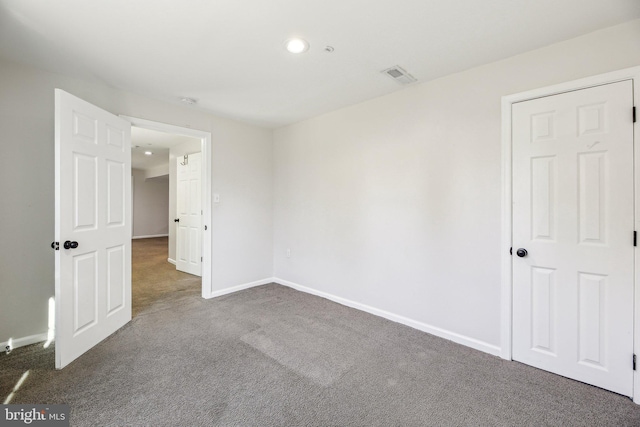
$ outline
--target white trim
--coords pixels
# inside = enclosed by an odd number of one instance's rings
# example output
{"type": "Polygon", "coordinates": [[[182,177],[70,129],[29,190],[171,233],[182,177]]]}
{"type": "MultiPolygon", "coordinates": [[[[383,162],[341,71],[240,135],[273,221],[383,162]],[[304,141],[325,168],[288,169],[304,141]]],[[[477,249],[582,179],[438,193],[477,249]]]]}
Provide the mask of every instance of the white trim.
{"type": "Polygon", "coordinates": [[[121,117],[129,121],[132,126],[190,137],[201,139],[202,166],[202,206],[203,210],[202,251],[203,262],[202,267],[202,298],[208,298],[212,297],[212,270],[213,266],[212,253],[212,223],[213,223],[211,202],[212,174],[212,138],[210,132],[188,128],[137,118],[121,115],[121,117]]]}
{"type": "Polygon", "coordinates": [[[261,280],[235,286],[212,292],[211,297],[212,298],[271,283],[275,283],[284,286],[303,292],[324,298],[352,308],[372,314],[413,328],[484,352],[497,356],[500,356],[500,347],[472,338],[399,315],[337,296],[310,288],[299,284],[275,277],[272,277],[261,280]]]}
{"type": "Polygon", "coordinates": [[[413,328],[440,337],[496,356],[500,356],[500,347],[485,342],[421,322],[399,315],[324,292],[320,291],[285,280],[277,278],[272,278],[273,282],[307,293],[325,298],[343,305],[369,313],[413,328]]]}
{"type": "Polygon", "coordinates": [[[511,344],[512,338],[512,289],[511,285],[512,271],[512,257],[508,248],[512,248],[512,174],[511,113],[511,103],[502,97],[502,172],[501,176],[502,184],[502,193],[501,210],[502,214],[501,235],[501,330],[500,334],[501,342],[501,357],[508,360],[512,360],[512,348],[511,344]]]}
{"type": "Polygon", "coordinates": [[[171,258],[167,258],[167,261],[172,264],[175,265],[176,265],[176,261],[175,260],[171,258]]]}
{"type": "Polygon", "coordinates": [[[272,277],[261,280],[230,287],[217,291],[212,292],[211,298],[216,297],[267,284],[274,283],[313,295],[321,297],[352,308],[372,314],[413,328],[490,354],[496,356],[500,356],[500,347],[472,338],[399,315],[327,293],[320,291],[292,282],[275,277],[272,277]]]}
{"type": "Polygon", "coordinates": [[[153,238],[164,237],[168,237],[168,234],[160,234],[156,235],[148,235],[136,236],[132,236],[132,239],[140,239],[153,238]]]}
{"type": "MultiPolygon", "coordinates": [[[[33,335],[19,338],[11,338],[11,346],[12,350],[21,347],[33,344],[35,343],[47,341],[48,337],[48,332],[33,335]]],[[[9,341],[5,341],[0,343],[0,352],[4,352],[7,345],[8,345],[9,341]]]]}
{"type": "MultiPolygon", "coordinates": [[[[500,356],[506,359],[512,359],[512,278],[511,263],[512,259],[508,252],[512,239],[512,193],[511,182],[512,178],[511,127],[511,110],[512,104],[523,101],[562,93],[625,80],[633,80],[634,100],[636,107],[640,96],[640,66],[625,69],[560,84],[502,97],[502,214],[501,259],[502,263],[501,274],[501,343],[500,356]]],[[[636,247],[635,251],[634,316],[634,354],[640,354],[640,256],[636,247]]],[[[640,150],[635,149],[636,142],[640,140],[640,126],[637,121],[634,125],[634,148],[635,228],[640,231],[640,150]]],[[[634,371],[634,388],[633,399],[636,404],[640,404],[640,372],[634,371]]]]}
{"type": "Polygon", "coordinates": [[[248,283],[238,285],[211,292],[209,298],[213,298],[225,295],[247,289],[254,287],[263,285],[273,283],[275,279],[273,277],[264,279],[248,283]]]}

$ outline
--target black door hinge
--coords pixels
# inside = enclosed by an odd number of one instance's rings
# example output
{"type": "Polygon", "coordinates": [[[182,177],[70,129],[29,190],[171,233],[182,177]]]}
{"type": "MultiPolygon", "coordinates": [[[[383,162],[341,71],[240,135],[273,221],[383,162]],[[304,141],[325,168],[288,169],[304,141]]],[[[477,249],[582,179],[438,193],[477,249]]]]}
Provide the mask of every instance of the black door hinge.
{"type": "Polygon", "coordinates": [[[51,243],[51,248],[55,250],[59,250],[59,242],[55,242],[55,241],[51,243]]]}
{"type": "Polygon", "coordinates": [[[203,262],[203,257],[201,257],[201,262],[203,262]]]}
{"type": "Polygon", "coordinates": [[[634,105],[633,110],[633,121],[635,124],[636,120],[636,108],[634,105]]]}
{"type": "Polygon", "coordinates": [[[637,231],[634,231],[633,234],[633,246],[636,247],[637,245],[637,231]]]}
{"type": "Polygon", "coordinates": [[[637,355],[633,354],[633,369],[635,372],[636,368],[636,356],[637,355]]]}

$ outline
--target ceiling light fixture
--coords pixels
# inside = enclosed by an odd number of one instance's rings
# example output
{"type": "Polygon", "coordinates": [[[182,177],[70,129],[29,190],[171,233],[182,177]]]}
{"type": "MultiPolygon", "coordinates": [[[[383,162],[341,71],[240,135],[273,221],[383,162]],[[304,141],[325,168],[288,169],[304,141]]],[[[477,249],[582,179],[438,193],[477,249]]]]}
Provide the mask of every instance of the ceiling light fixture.
{"type": "Polygon", "coordinates": [[[153,153],[150,151],[145,151],[145,152],[144,154],[148,156],[151,156],[153,153]]]}
{"type": "Polygon", "coordinates": [[[309,44],[306,40],[298,38],[291,38],[286,41],[285,46],[287,50],[291,53],[296,54],[306,52],[309,48],[309,44]]]}

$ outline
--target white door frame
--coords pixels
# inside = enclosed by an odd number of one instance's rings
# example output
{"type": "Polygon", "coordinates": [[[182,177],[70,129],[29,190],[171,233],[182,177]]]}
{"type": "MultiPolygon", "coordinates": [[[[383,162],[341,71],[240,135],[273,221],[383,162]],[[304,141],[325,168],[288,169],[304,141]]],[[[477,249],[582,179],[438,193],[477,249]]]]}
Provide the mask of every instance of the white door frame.
{"type": "MultiPolygon", "coordinates": [[[[512,257],[509,251],[512,245],[512,104],[524,101],[626,80],[633,80],[634,95],[634,106],[640,99],[640,67],[633,67],[621,70],[515,94],[502,97],[502,201],[501,256],[501,345],[500,356],[504,359],[512,360],[512,315],[513,311],[512,288],[512,257]]],[[[634,354],[640,354],[640,262],[638,250],[634,247],[634,354]]],[[[640,231],[640,149],[635,149],[635,143],[640,140],[640,127],[636,121],[634,128],[634,216],[635,230],[640,231]]],[[[640,371],[634,371],[634,402],[640,405],[640,371]]]]}
{"type": "Polygon", "coordinates": [[[211,195],[212,181],[212,141],[210,132],[203,131],[137,118],[121,115],[120,117],[129,121],[131,125],[136,127],[200,139],[201,143],[202,163],[202,207],[203,211],[202,232],[202,255],[203,259],[202,268],[202,298],[211,298],[212,294],[212,231],[211,227],[212,223],[211,195]]]}

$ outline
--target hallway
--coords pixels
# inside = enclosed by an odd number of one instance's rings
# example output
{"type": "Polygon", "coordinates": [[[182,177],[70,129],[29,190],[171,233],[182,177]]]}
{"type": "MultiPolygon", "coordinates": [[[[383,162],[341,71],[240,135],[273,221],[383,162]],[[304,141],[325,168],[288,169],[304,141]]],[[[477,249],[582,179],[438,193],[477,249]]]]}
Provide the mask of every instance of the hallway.
{"type": "Polygon", "coordinates": [[[195,295],[201,295],[201,278],[176,270],[175,266],[167,261],[168,255],[168,237],[140,239],[132,240],[132,318],[166,308],[168,302],[173,301],[195,295]]]}

